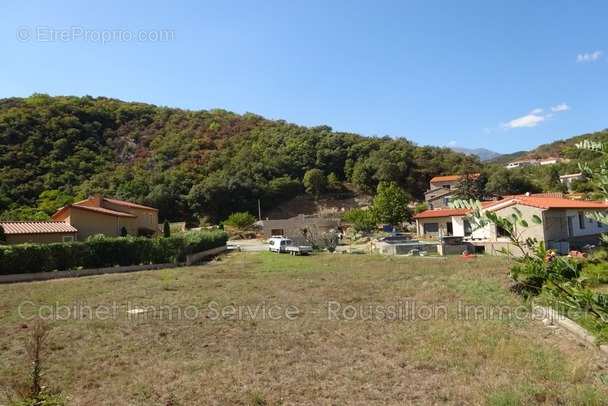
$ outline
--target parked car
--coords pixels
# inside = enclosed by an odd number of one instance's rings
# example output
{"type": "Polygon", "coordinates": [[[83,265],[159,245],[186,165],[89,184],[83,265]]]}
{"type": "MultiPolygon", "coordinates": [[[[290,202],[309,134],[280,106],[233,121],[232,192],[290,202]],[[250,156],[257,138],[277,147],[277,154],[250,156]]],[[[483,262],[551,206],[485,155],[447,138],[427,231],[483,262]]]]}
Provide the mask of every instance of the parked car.
{"type": "Polygon", "coordinates": [[[410,234],[402,233],[392,233],[388,235],[378,238],[378,241],[387,242],[393,242],[408,241],[412,239],[412,237],[410,234]]]}
{"type": "Polygon", "coordinates": [[[285,252],[286,252],[285,248],[287,247],[285,246],[289,246],[293,243],[292,242],[291,240],[283,236],[273,236],[268,240],[269,246],[269,251],[273,252],[273,251],[278,253],[285,252]]]}

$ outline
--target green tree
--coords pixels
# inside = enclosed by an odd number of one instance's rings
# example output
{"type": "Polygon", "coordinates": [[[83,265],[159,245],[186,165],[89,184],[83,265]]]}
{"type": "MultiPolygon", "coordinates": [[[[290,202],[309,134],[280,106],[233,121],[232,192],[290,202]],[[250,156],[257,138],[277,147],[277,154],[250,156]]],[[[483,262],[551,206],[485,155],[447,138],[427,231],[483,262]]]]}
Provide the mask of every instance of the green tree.
{"type": "Polygon", "coordinates": [[[0,225],[0,245],[2,244],[6,244],[6,236],[5,231],[2,225],[0,225]]]}
{"type": "Polygon", "coordinates": [[[561,182],[560,177],[559,171],[557,165],[551,165],[548,169],[545,176],[545,180],[544,191],[549,192],[567,192],[567,187],[561,182]]]}
{"type": "Polygon", "coordinates": [[[306,172],[303,178],[303,182],[306,192],[317,197],[323,192],[327,184],[327,180],[322,170],[314,168],[316,169],[311,169],[306,172]]]}
{"type": "Polygon", "coordinates": [[[502,196],[524,194],[528,192],[533,193],[538,193],[542,191],[540,187],[524,174],[522,170],[518,169],[508,169],[501,166],[494,169],[488,178],[485,188],[485,192],[490,195],[497,196],[502,196]]]}
{"type": "Polygon", "coordinates": [[[224,223],[242,230],[244,230],[252,226],[256,222],[256,218],[248,212],[235,212],[237,213],[232,213],[224,223]]]}
{"type": "Polygon", "coordinates": [[[343,183],[341,182],[336,174],[332,172],[327,177],[327,181],[326,181],[328,189],[335,192],[344,192],[347,190],[343,183]]]}
{"type": "Polygon", "coordinates": [[[477,167],[466,158],[462,170],[459,172],[460,178],[455,186],[455,190],[453,194],[453,199],[476,200],[484,200],[484,188],[486,181],[485,177],[477,171],[477,167]]]}
{"type": "Polygon", "coordinates": [[[379,182],[377,189],[377,193],[373,201],[372,210],[378,221],[388,223],[394,225],[400,225],[402,222],[411,220],[412,213],[408,206],[410,198],[409,195],[394,182],[379,182]]]}
{"type": "Polygon", "coordinates": [[[582,179],[575,179],[571,181],[570,186],[570,187],[573,192],[586,193],[590,193],[596,190],[593,184],[590,180],[584,178],[582,179]]]}
{"type": "Polygon", "coordinates": [[[165,219],[163,225],[163,237],[165,238],[169,238],[171,235],[170,223],[169,222],[167,219],[165,219]]]}
{"type": "MultiPolygon", "coordinates": [[[[587,163],[579,165],[581,169],[591,181],[596,188],[600,190],[600,194],[604,199],[608,199],[608,143],[605,142],[584,140],[583,142],[576,144],[577,148],[584,150],[597,152],[601,154],[603,160],[599,166],[599,169],[596,173],[587,163]]],[[[588,212],[587,216],[605,224],[608,224],[608,213],[594,212],[588,212]]],[[[604,233],[603,238],[606,243],[608,243],[608,238],[604,233]]]]}
{"type": "Polygon", "coordinates": [[[364,159],[360,159],[353,165],[352,176],[352,182],[358,187],[365,192],[372,193],[376,190],[377,186],[377,182],[374,178],[375,171],[371,164],[364,159]]]}
{"type": "Polygon", "coordinates": [[[48,215],[51,216],[60,208],[74,202],[74,197],[62,194],[59,190],[48,190],[41,193],[38,200],[38,209],[39,209],[48,215]]]}
{"type": "Polygon", "coordinates": [[[429,207],[427,203],[419,203],[421,204],[417,204],[414,208],[414,214],[418,214],[425,211],[429,209],[429,207]]]}
{"type": "Polygon", "coordinates": [[[353,209],[343,214],[343,218],[346,222],[351,224],[354,229],[359,232],[370,232],[376,229],[377,224],[373,214],[370,209],[353,209]]]}

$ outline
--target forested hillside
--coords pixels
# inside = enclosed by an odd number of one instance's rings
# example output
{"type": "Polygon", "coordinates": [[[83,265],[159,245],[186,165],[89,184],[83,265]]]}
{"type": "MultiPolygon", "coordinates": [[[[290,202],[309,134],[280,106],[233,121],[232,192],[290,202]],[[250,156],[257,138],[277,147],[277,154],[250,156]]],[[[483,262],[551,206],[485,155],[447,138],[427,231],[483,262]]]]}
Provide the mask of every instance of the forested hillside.
{"type": "Polygon", "coordinates": [[[232,212],[246,210],[256,213],[258,198],[265,209],[305,192],[304,175],[314,169],[320,170],[327,180],[322,191],[341,191],[344,184],[373,194],[379,181],[395,181],[415,199],[422,199],[431,177],[439,175],[459,172],[463,166],[475,170],[481,168],[478,161],[445,148],[418,146],[404,138],[364,137],[356,134],[335,132],[328,126],[305,127],[279,120],[269,120],[251,113],[240,115],[222,110],[190,111],[138,103],[129,103],[102,97],[52,97],[37,93],[27,98],[0,99],[0,218],[7,220],[48,218],[57,208],[94,192],[160,208],[160,219],[179,220],[207,217],[216,221],[223,220],[232,212]]]}

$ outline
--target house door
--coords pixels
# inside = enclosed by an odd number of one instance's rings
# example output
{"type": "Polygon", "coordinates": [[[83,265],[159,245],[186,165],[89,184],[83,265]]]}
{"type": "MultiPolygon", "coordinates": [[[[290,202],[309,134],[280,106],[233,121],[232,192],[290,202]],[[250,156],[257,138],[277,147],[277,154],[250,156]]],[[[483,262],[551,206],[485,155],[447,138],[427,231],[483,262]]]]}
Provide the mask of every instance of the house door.
{"type": "Polygon", "coordinates": [[[573,216],[568,216],[567,219],[567,229],[568,237],[573,237],[573,216]]]}
{"type": "Polygon", "coordinates": [[[453,224],[452,222],[448,222],[446,226],[447,226],[447,230],[448,236],[452,236],[453,234],[453,224]]]}

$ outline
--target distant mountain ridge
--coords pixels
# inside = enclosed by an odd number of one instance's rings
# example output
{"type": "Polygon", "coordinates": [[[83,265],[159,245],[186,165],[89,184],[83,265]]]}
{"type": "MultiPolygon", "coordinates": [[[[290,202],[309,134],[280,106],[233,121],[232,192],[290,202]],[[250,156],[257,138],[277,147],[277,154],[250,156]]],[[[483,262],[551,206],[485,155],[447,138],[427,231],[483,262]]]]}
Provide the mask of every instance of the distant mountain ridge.
{"type": "Polygon", "coordinates": [[[502,154],[483,148],[472,149],[460,147],[450,147],[450,149],[456,152],[463,153],[469,155],[475,155],[479,157],[481,161],[485,161],[499,157],[502,154]]]}

